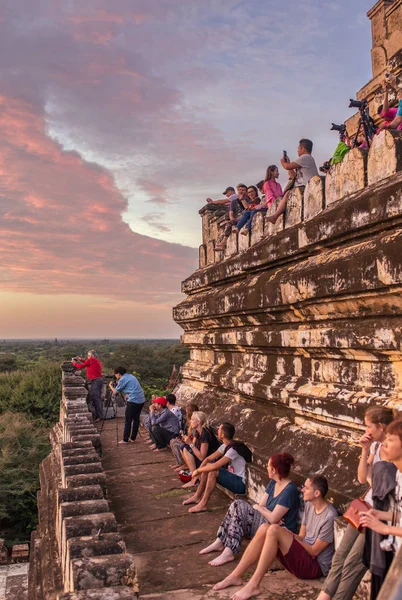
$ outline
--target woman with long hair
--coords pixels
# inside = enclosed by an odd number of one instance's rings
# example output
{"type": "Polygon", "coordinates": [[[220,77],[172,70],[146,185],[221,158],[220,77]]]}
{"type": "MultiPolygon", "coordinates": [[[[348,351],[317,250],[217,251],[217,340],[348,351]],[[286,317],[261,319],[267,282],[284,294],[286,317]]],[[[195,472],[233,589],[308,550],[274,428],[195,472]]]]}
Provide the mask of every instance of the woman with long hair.
{"type": "MultiPolygon", "coordinates": [[[[365,534],[360,532],[349,523],[341,542],[334,556],[331,568],[327,576],[322,590],[316,600],[352,600],[357,588],[367,569],[362,560],[365,541],[365,534]]],[[[385,439],[386,427],[396,418],[397,412],[389,408],[378,406],[371,406],[365,413],[364,419],[366,430],[364,434],[360,439],[362,450],[357,472],[357,478],[360,484],[367,483],[371,486],[373,465],[387,458],[382,446],[385,439]]],[[[368,505],[373,506],[371,487],[363,498],[368,505]]]]}
{"type": "MultiPolygon", "coordinates": [[[[192,473],[198,468],[206,457],[216,451],[219,446],[219,443],[215,435],[208,425],[207,417],[203,411],[194,411],[190,419],[191,435],[183,436],[184,443],[181,448],[181,452],[184,463],[187,465],[188,470],[192,473]]],[[[186,488],[194,486],[199,477],[197,477],[188,482],[181,487],[186,488]]]]}
{"type": "Polygon", "coordinates": [[[220,566],[228,562],[233,561],[237,553],[239,553],[242,540],[246,537],[252,538],[262,523],[280,523],[296,534],[298,527],[297,523],[300,504],[300,495],[296,485],[289,476],[291,467],[294,463],[294,459],[289,453],[279,453],[271,456],[268,462],[267,469],[270,480],[259,503],[252,506],[243,500],[236,500],[231,504],[227,513],[217,532],[217,538],[211,545],[200,551],[200,554],[207,554],[213,552],[221,552],[218,557],[208,563],[212,566],[220,566]]]}

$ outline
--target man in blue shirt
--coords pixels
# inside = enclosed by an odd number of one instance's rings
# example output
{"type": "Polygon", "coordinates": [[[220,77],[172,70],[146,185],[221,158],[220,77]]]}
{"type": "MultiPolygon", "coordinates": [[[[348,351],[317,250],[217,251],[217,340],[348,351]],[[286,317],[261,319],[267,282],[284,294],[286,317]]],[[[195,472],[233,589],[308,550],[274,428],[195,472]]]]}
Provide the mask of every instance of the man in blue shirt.
{"type": "Polygon", "coordinates": [[[119,367],[114,370],[115,377],[118,383],[115,387],[111,381],[109,385],[111,391],[114,395],[121,391],[126,396],[127,400],[125,415],[125,425],[124,429],[123,440],[119,442],[120,445],[127,444],[130,442],[134,442],[137,436],[140,420],[140,414],[145,402],[145,397],[144,392],[136,377],[127,373],[125,367],[119,367]]]}

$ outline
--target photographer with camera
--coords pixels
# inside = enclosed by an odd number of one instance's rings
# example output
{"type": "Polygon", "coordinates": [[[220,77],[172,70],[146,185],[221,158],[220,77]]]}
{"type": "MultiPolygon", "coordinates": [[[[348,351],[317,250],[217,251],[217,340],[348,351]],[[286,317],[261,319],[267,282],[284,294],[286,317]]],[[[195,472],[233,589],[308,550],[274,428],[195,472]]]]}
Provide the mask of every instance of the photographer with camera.
{"type": "Polygon", "coordinates": [[[117,381],[117,386],[110,382],[109,387],[113,395],[115,395],[120,392],[126,396],[127,400],[125,415],[125,424],[123,436],[123,440],[118,442],[120,446],[134,442],[137,436],[140,420],[140,414],[145,402],[145,397],[143,389],[135,376],[127,373],[125,368],[120,366],[114,369],[114,374],[117,381]]]}
{"type": "Polygon", "coordinates": [[[87,356],[87,360],[80,357],[73,357],[71,361],[74,367],[81,370],[87,368],[87,378],[90,382],[90,395],[95,411],[95,422],[99,422],[103,419],[103,415],[101,395],[103,383],[102,370],[102,362],[97,358],[97,354],[95,350],[89,350],[87,356]]]}

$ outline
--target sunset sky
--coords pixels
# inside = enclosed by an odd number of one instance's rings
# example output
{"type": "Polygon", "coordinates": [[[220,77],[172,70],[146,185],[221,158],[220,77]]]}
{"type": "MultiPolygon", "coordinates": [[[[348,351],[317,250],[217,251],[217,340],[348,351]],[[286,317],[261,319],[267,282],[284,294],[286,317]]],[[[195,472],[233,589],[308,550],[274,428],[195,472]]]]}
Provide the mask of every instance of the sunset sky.
{"type": "Polygon", "coordinates": [[[313,138],[317,163],[330,157],[337,142],[337,134],[329,131],[331,121],[339,123],[352,114],[347,102],[371,77],[371,28],[366,14],[374,0],[288,0],[83,0],[5,0],[0,5],[0,264],[1,338],[178,337],[181,331],[171,320],[171,307],[181,300],[180,281],[196,270],[201,233],[199,211],[208,196],[218,198],[225,187],[242,181],[249,185],[263,178],[267,165],[279,161],[283,148],[294,158],[299,138],[313,138]]]}

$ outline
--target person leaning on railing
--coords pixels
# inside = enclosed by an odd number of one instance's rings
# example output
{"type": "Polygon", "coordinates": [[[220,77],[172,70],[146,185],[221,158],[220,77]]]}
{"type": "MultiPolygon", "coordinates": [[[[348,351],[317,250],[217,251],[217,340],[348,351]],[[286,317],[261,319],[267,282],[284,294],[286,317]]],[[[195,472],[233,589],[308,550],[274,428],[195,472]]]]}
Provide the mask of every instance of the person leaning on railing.
{"type": "Polygon", "coordinates": [[[101,394],[103,385],[102,368],[102,362],[97,358],[97,354],[95,350],[89,350],[87,356],[87,360],[80,357],[73,358],[72,361],[73,366],[77,369],[86,369],[87,378],[90,382],[90,395],[95,411],[95,422],[100,421],[103,417],[101,394]]]}

